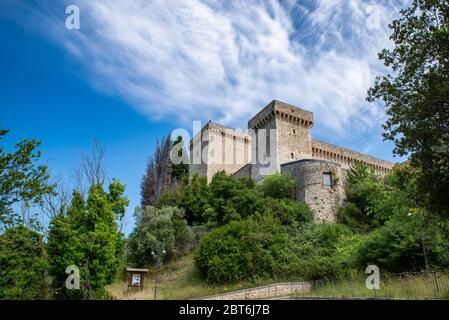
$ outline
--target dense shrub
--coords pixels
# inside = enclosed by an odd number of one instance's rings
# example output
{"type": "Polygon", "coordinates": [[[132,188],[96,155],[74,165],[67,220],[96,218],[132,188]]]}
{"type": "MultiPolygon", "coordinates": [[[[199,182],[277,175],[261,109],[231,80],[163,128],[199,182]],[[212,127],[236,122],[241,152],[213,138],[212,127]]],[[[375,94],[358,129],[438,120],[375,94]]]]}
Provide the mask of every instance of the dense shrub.
{"type": "Polygon", "coordinates": [[[296,259],[292,251],[292,246],[286,230],[277,219],[269,216],[253,217],[244,221],[232,222],[213,231],[202,239],[195,255],[195,264],[203,275],[208,281],[216,283],[266,277],[273,277],[284,271],[289,270],[287,265],[296,259]]]}
{"type": "Polygon", "coordinates": [[[207,215],[204,214],[210,208],[211,196],[209,187],[207,183],[207,178],[204,176],[194,175],[189,179],[184,179],[183,184],[178,188],[172,191],[163,194],[159,199],[156,205],[157,208],[160,208],[169,206],[182,208],[186,219],[189,225],[197,225],[205,223],[207,220],[207,215]]]}
{"type": "Polygon", "coordinates": [[[338,214],[339,222],[347,225],[353,230],[357,232],[367,233],[383,225],[394,215],[401,214],[405,211],[413,204],[413,200],[410,199],[411,195],[407,193],[407,187],[404,186],[398,187],[398,184],[403,183],[403,178],[397,178],[395,169],[385,180],[377,177],[362,164],[358,163],[348,171],[348,184],[346,188],[347,203],[344,207],[340,208],[338,214]]]}
{"type": "Polygon", "coordinates": [[[45,252],[45,246],[42,240],[42,236],[36,232],[22,226],[7,229],[0,237],[0,299],[42,299],[48,297],[48,280],[47,275],[49,268],[49,264],[45,252]]]}
{"type": "Polygon", "coordinates": [[[283,225],[295,226],[301,223],[307,222],[311,222],[313,218],[312,212],[307,204],[290,199],[274,199],[269,197],[264,199],[262,208],[258,208],[259,212],[277,217],[283,225]]]}
{"type": "Polygon", "coordinates": [[[429,217],[425,219],[421,212],[411,216],[407,215],[396,215],[383,226],[377,229],[369,235],[367,239],[361,246],[358,252],[357,257],[359,264],[363,266],[374,264],[386,270],[393,272],[414,271],[419,271],[425,269],[420,223],[422,224],[422,236],[427,252],[427,256],[430,266],[447,268],[449,265],[449,223],[436,217],[429,217]]]}
{"type": "Polygon", "coordinates": [[[284,198],[288,198],[292,199],[294,196],[294,191],[295,185],[294,181],[290,178],[288,174],[281,174],[277,173],[264,177],[263,183],[261,187],[264,195],[273,198],[281,199],[284,198]]]}
{"type": "Polygon", "coordinates": [[[355,254],[362,241],[362,237],[358,235],[354,235],[347,226],[339,224],[307,224],[298,228],[292,236],[292,239],[295,244],[295,252],[299,259],[299,261],[296,267],[298,276],[304,279],[319,279],[344,275],[349,273],[355,265],[355,254]]]}

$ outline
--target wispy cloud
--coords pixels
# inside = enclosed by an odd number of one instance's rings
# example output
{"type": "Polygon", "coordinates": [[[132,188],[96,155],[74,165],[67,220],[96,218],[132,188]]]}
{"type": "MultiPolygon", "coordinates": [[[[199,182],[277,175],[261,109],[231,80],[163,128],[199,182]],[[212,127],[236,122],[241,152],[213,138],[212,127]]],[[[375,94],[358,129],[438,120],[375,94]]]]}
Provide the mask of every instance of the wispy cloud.
{"type": "Polygon", "coordinates": [[[51,30],[52,39],[65,48],[79,60],[87,71],[89,79],[96,88],[121,97],[141,113],[154,119],[169,118],[181,123],[195,119],[212,119],[244,128],[248,119],[267,103],[275,98],[312,110],[320,121],[319,129],[338,135],[367,132],[379,124],[384,114],[382,107],[365,103],[366,91],[380,68],[376,53],[389,44],[387,24],[407,1],[353,0],[279,1],[157,0],[112,0],[104,1],[78,0],[69,3],[79,5],[81,12],[81,30],[67,31],[60,16],[49,12],[39,13],[45,17],[46,31],[51,30]]]}

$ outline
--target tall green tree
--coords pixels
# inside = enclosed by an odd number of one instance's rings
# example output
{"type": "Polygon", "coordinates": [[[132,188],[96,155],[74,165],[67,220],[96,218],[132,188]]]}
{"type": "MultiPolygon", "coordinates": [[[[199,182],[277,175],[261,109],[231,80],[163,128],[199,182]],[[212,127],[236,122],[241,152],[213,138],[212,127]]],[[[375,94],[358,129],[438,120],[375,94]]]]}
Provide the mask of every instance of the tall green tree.
{"type": "Polygon", "coordinates": [[[114,180],[109,186],[109,192],[105,192],[102,186],[98,184],[91,186],[86,202],[80,192],[74,192],[71,204],[67,212],[53,219],[50,227],[48,243],[48,252],[52,266],[51,271],[54,280],[53,287],[58,298],[81,298],[86,299],[101,298],[105,295],[104,287],[113,281],[121,264],[125,242],[123,234],[119,230],[117,222],[123,217],[128,200],[124,195],[124,187],[118,180],[114,180]],[[66,290],[65,281],[68,275],[64,272],[69,265],[76,265],[80,271],[80,290],[66,290]]]}
{"type": "Polygon", "coordinates": [[[414,0],[409,8],[401,10],[400,18],[390,24],[392,34],[390,38],[394,44],[393,49],[384,49],[378,56],[390,70],[389,74],[377,77],[374,86],[369,90],[367,99],[371,102],[380,99],[386,104],[388,119],[384,125],[385,132],[384,137],[395,142],[395,153],[399,155],[411,155],[412,164],[422,169],[422,176],[419,182],[419,187],[422,194],[428,194],[428,206],[441,212],[447,212],[449,208],[449,190],[447,186],[449,182],[449,6],[447,0],[414,0]]]}
{"type": "MultiPolygon", "coordinates": [[[[54,193],[55,186],[49,182],[49,176],[47,166],[39,164],[41,153],[38,149],[40,142],[35,139],[24,139],[15,145],[13,152],[6,152],[4,147],[0,145],[0,227],[13,224],[28,223],[28,217],[21,216],[16,212],[13,211],[11,206],[16,203],[22,201],[28,206],[42,203],[44,195],[54,193]]],[[[0,143],[9,130],[0,130],[0,143]]]]}

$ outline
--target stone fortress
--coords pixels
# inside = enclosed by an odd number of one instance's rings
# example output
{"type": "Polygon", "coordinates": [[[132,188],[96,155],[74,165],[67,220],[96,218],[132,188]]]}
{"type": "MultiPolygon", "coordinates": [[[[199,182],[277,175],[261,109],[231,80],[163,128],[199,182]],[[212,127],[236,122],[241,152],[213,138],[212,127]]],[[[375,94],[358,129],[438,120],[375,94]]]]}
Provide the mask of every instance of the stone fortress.
{"type": "Polygon", "coordinates": [[[324,142],[312,139],[311,130],[314,124],[313,113],[280,101],[274,100],[248,121],[248,132],[244,133],[209,121],[190,142],[190,149],[191,163],[189,168],[190,174],[197,174],[206,176],[209,182],[217,171],[224,171],[237,177],[250,177],[257,181],[261,181],[264,176],[278,172],[289,173],[296,183],[296,199],[307,203],[313,212],[315,222],[335,222],[337,210],[343,203],[345,199],[345,184],[348,169],[357,161],[361,162],[370,167],[378,174],[383,175],[389,172],[393,168],[393,163],[324,142]]]}

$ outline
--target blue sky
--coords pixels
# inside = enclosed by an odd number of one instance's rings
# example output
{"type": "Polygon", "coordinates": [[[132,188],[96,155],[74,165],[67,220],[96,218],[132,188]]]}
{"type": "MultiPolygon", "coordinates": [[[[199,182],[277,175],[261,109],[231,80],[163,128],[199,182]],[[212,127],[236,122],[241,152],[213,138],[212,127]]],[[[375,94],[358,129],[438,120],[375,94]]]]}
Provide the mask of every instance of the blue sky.
{"type": "Polygon", "coordinates": [[[392,144],[381,140],[381,124],[386,119],[382,104],[368,104],[365,100],[366,92],[376,75],[385,71],[377,58],[377,51],[389,46],[387,25],[407,1],[357,1],[353,0],[263,1],[166,0],[94,1],[21,1],[5,0],[0,3],[0,124],[12,131],[4,143],[10,144],[24,137],[35,137],[41,140],[44,158],[55,175],[62,175],[69,182],[82,151],[87,151],[95,137],[106,149],[106,165],[109,176],[121,179],[127,186],[127,194],[131,201],[126,218],[126,231],[133,229],[132,213],[139,200],[139,186],[148,156],[152,153],[157,139],[177,127],[191,130],[193,120],[211,120],[246,130],[246,121],[273,98],[313,111],[315,116],[314,138],[347,147],[389,160],[399,161],[392,156],[392,144]],[[65,25],[65,7],[71,3],[80,7],[81,30],[66,30],[65,25]]]}

